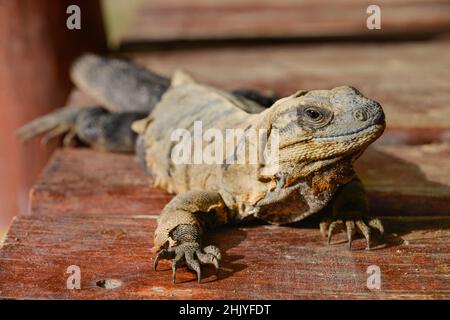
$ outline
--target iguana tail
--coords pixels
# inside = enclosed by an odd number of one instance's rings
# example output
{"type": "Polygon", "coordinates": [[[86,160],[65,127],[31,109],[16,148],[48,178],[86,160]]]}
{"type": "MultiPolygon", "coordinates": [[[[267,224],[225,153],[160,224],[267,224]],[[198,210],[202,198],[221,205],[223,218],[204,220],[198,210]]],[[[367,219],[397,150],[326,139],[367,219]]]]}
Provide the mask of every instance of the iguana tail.
{"type": "Polygon", "coordinates": [[[168,88],[171,80],[125,60],[103,57],[92,54],[85,54],[78,58],[74,63],[71,70],[71,79],[77,86],[81,90],[98,101],[103,106],[109,110],[115,112],[128,112],[133,111],[149,113],[158,102],[163,94],[168,88]]]}

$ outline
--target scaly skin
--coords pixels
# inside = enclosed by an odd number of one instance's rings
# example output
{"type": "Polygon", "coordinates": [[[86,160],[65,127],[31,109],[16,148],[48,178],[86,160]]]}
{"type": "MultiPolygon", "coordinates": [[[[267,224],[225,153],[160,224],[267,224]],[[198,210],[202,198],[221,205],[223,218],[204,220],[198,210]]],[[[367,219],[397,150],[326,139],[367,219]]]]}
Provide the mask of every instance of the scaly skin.
{"type": "MultiPolygon", "coordinates": [[[[155,233],[154,249],[158,252],[154,262],[155,270],[160,259],[173,259],[172,269],[174,282],[177,267],[184,262],[201,277],[201,264],[212,264],[218,268],[221,250],[214,246],[202,247],[203,233],[219,225],[258,217],[273,224],[284,224],[300,220],[322,211],[326,207],[331,209],[331,213],[320,225],[321,233],[330,241],[335,233],[342,231],[347,233],[350,248],[356,232],[362,233],[367,240],[367,248],[371,246],[371,229],[377,229],[382,235],[384,230],[380,220],[369,217],[367,201],[363,188],[353,169],[353,163],[369,145],[381,135],[385,127],[383,111],[379,104],[363,96],[353,87],[340,87],[329,90],[300,91],[288,97],[276,101],[270,108],[266,108],[276,99],[250,91],[241,91],[234,94],[199,84],[182,72],[177,72],[171,81],[126,62],[88,55],[78,60],[72,72],[73,81],[84,91],[95,98],[112,113],[99,107],[89,109],[68,107],[34,121],[20,130],[19,134],[25,139],[50,130],[49,138],[68,131],[65,141],[75,137],[94,147],[114,151],[130,151],[137,136],[136,151],[141,161],[153,176],[156,185],[178,195],[162,210],[155,233]],[[225,164],[226,155],[219,164],[174,164],[170,156],[175,145],[170,138],[175,129],[185,129],[192,133],[194,121],[201,121],[203,132],[211,128],[217,129],[225,136],[225,129],[267,130],[269,140],[276,128],[279,133],[278,169],[259,163],[225,164]],[[133,123],[131,131],[130,124],[135,119],[142,119],[133,123]],[[146,109],[150,114],[144,118],[146,109]]],[[[251,140],[247,135],[243,145],[248,146],[251,140]]]]}

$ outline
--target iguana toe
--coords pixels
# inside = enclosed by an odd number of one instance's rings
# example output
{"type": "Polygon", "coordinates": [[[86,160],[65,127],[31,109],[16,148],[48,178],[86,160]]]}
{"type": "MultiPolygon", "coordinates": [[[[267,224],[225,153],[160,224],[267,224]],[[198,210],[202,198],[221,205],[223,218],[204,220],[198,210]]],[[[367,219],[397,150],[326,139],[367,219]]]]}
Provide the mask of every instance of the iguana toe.
{"type": "Polygon", "coordinates": [[[213,264],[217,272],[219,269],[219,262],[221,257],[220,250],[214,246],[209,246],[201,249],[200,244],[196,242],[185,242],[168,249],[163,249],[157,253],[153,265],[154,269],[156,270],[158,262],[163,259],[174,259],[172,263],[172,277],[175,284],[176,278],[176,272],[178,267],[184,263],[185,263],[188,268],[196,272],[198,281],[200,284],[202,275],[201,269],[201,265],[208,264],[213,264]]]}
{"type": "Polygon", "coordinates": [[[216,258],[219,262],[221,259],[221,254],[220,250],[217,246],[211,245],[208,246],[204,248],[203,247],[203,251],[208,254],[210,254],[216,257],[216,258]]]}
{"type": "Polygon", "coordinates": [[[196,272],[197,274],[197,279],[200,284],[201,280],[201,269],[199,261],[194,258],[195,252],[191,251],[187,251],[185,254],[186,266],[187,264],[188,268],[196,272]]]}
{"type": "Polygon", "coordinates": [[[332,243],[331,242],[332,236],[340,231],[342,231],[344,228],[344,224],[342,220],[338,220],[331,223],[328,230],[328,244],[332,243]]]}
{"type": "Polygon", "coordinates": [[[175,257],[175,250],[172,248],[168,248],[170,249],[163,249],[157,253],[157,254],[153,263],[153,269],[156,270],[157,268],[158,262],[162,259],[170,259],[175,257]]]}
{"type": "Polygon", "coordinates": [[[348,247],[350,251],[351,249],[353,238],[356,232],[356,227],[354,221],[348,220],[350,221],[346,221],[345,225],[347,234],[348,242],[348,247]]]}
{"type": "Polygon", "coordinates": [[[42,143],[45,144],[52,139],[60,135],[70,132],[74,129],[75,122],[78,115],[82,109],[78,107],[69,106],[69,107],[60,108],[51,113],[33,120],[17,130],[17,134],[21,140],[26,141],[34,137],[43,133],[47,133],[45,137],[42,139],[42,143]]]}
{"type": "Polygon", "coordinates": [[[331,221],[331,219],[326,219],[321,222],[320,223],[320,231],[323,238],[327,238],[328,231],[331,221]]]}
{"type": "Polygon", "coordinates": [[[367,245],[366,250],[370,250],[371,248],[371,231],[369,226],[361,219],[362,220],[356,220],[355,223],[358,229],[363,235],[365,238],[367,242],[367,245]]]}
{"type": "Polygon", "coordinates": [[[177,253],[172,263],[172,279],[174,284],[176,280],[176,272],[177,268],[183,261],[183,254],[181,253],[177,253]]]}
{"type": "Polygon", "coordinates": [[[219,260],[215,255],[208,253],[204,253],[199,250],[197,250],[196,253],[196,255],[199,261],[203,264],[213,264],[216,270],[216,273],[219,269],[219,260]]]}
{"type": "Polygon", "coordinates": [[[328,244],[331,244],[332,236],[342,231],[346,232],[348,241],[348,248],[351,250],[354,237],[357,232],[361,233],[366,240],[367,244],[366,250],[370,250],[371,248],[372,228],[378,230],[382,238],[384,234],[384,228],[382,223],[380,219],[376,218],[370,218],[367,222],[362,219],[349,219],[345,221],[341,219],[330,222],[330,220],[324,220],[320,225],[320,231],[327,239],[328,244]]]}
{"type": "Polygon", "coordinates": [[[382,238],[384,238],[384,227],[380,219],[376,218],[371,218],[368,222],[369,226],[377,230],[382,238]]]}

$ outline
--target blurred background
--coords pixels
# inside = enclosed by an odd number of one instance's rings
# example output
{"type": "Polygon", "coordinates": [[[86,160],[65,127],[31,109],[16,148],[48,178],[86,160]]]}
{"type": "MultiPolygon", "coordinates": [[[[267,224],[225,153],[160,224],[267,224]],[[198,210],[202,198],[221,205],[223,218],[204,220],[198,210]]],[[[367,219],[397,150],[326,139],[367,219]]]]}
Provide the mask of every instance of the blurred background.
{"type": "Polygon", "coordinates": [[[28,213],[29,191],[58,142],[44,146],[36,139],[24,145],[15,137],[15,130],[28,121],[65,104],[76,95],[68,76],[68,69],[74,58],[87,51],[125,55],[158,72],[169,75],[177,68],[184,68],[202,81],[227,89],[248,88],[285,95],[299,89],[328,88],[345,84],[355,86],[368,96],[381,102],[386,111],[390,134],[384,139],[418,144],[449,140],[450,71],[450,0],[391,0],[375,1],[353,0],[117,0],[0,0],[0,100],[2,111],[0,121],[0,237],[4,234],[14,215],[28,213]],[[66,28],[67,7],[74,4],[81,8],[81,30],[70,30],[66,28]],[[370,25],[379,18],[381,29],[369,29],[370,25]],[[374,17],[378,12],[367,9],[374,4],[378,5],[381,16],[374,17]]]}

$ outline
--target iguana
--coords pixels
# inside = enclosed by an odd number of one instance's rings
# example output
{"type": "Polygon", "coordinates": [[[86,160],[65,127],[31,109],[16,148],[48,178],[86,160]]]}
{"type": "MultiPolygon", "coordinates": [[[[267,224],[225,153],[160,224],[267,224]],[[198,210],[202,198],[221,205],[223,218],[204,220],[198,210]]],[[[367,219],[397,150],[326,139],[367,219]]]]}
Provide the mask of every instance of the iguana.
{"type": "MultiPolygon", "coordinates": [[[[68,144],[75,138],[95,148],[118,152],[129,152],[134,150],[157,186],[177,195],[167,204],[160,215],[154,237],[154,248],[157,253],[153,263],[156,270],[159,259],[172,259],[173,281],[178,267],[183,263],[196,272],[200,283],[202,264],[213,264],[218,270],[221,257],[220,249],[214,245],[202,247],[202,236],[207,231],[224,224],[258,218],[274,224],[286,224],[298,221],[317,213],[327,211],[325,218],[320,224],[320,232],[330,241],[333,235],[341,231],[347,232],[349,249],[357,231],[363,234],[370,250],[372,229],[385,233],[380,219],[369,217],[367,200],[361,183],[353,169],[353,163],[369,145],[381,135],[385,127],[385,118],[381,105],[365,97],[353,87],[343,86],[328,90],[302,90],[284,98],[263,95],[255,91],[243,90],[228,92],[199,83],[183,72],[176,72],[170,80],[127,61],[88,54],[79,58],[73,65],[71,76],[75,84],[82,90],[99,101],[100,105],[87,108],[69,106],[37,119],[18,130],[23,140],[48,131],[46,139],[65,133],[64,143],[68,144]],[[263,130],[268,138],[276,132],[279,136],[277,170],[268,170],[273,164],[251,163],[245,158],[243,164],[229,164],[224,154],[222,163],[175,164],[171,156],[176,145],[170,136],[176,129],[184,129],[192,134],[195,121],[201,121],[204,130],[214,128],[225,134],[226,129],[263,130]]],[[[254,143],[245,136],[243,142],[254,143]]],[[[211,144],[204,143],[203,149],[211,144]]]]}

